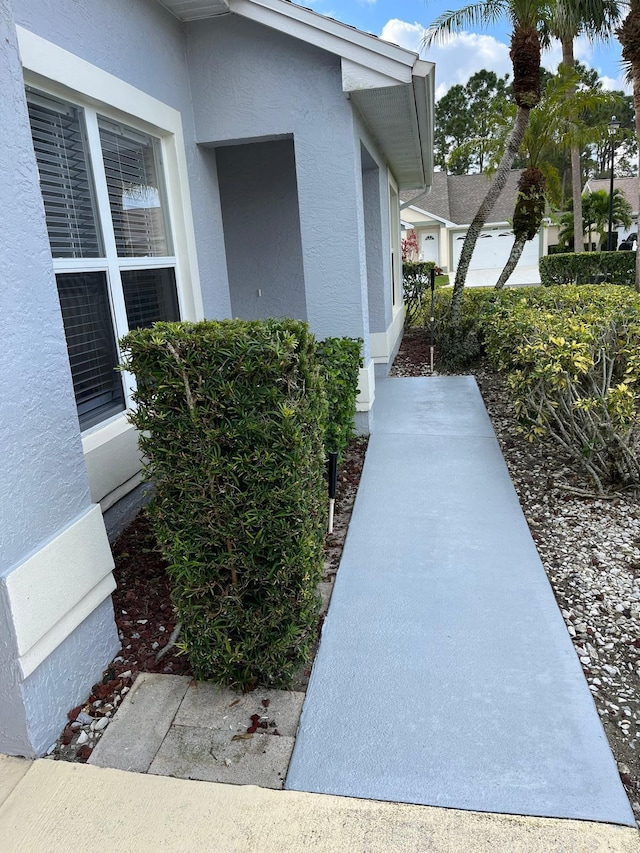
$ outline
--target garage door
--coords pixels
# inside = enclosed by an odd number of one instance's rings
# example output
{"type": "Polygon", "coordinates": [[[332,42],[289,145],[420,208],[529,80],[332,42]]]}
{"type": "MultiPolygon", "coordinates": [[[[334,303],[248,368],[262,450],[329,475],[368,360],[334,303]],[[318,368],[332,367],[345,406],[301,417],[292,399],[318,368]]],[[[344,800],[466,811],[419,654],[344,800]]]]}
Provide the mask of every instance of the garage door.
{"type": "MultiPolygon", "coordinates": [[[[509,256],[514,240],[513,232],[508,228],[501,229],[487,229],[483,230],[476,244],[469,269],[488,269],[503,268],[509,256]]],[[[539,255],[539,242],[537,238],[527,242],[518,266],[537,266],[539,255]]],[[[453,236],[453,244],[454,267],[457,267],[465,235],[464,232],[453,236]]]]}

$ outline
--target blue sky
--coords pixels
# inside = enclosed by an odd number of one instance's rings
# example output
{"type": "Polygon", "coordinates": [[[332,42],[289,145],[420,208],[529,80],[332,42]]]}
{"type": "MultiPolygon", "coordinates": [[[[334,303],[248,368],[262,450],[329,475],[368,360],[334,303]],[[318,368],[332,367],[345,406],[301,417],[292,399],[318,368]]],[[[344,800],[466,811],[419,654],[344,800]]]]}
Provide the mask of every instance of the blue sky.
{"type": "MultiPolygon", "coordinates": [[[[467,4],[468,0],[441,2],[434,0],[404,0],[400,2],[389,0],[295,0],[319,12],[414,50],[418,50],[423,29],[444,11],[459,8],[467,4]]],[[[454,83],[465,83],[471,75],[482,68],[488,68],[502,75],[510,72],[511,64],[508,55],[509,26],[505,23],[497,27],[458,35],[448,44],[434,47],[422,52],[423,57],[436,62],[436,96],[440,96],[454,83]]],[[[594,44],[581,37],[576,44],[576,55],[579,60],[599,71],[605,88],[624,88],[621,61],[620,44],[615,38],[606,44],[594,44]]],[[[560,49],[558,44],[543,60],[543,65],[554,70],[560,60],[560,49]]]]}

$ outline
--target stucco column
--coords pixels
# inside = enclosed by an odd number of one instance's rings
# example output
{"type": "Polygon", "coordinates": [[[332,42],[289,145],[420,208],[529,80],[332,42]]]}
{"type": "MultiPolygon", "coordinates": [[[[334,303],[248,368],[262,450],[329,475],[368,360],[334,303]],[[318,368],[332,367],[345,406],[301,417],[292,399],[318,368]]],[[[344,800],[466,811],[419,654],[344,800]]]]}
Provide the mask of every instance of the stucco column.
{"type": "Polygon", "coordinates": [[[326,129],[323,135],[300,132],[295,137],[297,183],[308,321],[313,332],[321,339],[327,336],[361,337],[363,341],[363,367],[360,372],[357,425],[361,431],[368,432],[368,413],[374,400],[375,379],[370,350],[366,250],[361,163],[359,153],[359,143],[349,123],[326,129]]]}
{"type": "Polygon", "coordinates": [[[0,102],[0,331],[4,366],[0,373],[0,579],[0,753],[33,756],[43,753],[62,729],[67,711],[83,699],[119,646],[110,596],[113,587],[112,560],[100,511],[90,500],[68,359],[29,126],[11,0],[0,0],[0,78],[3,82],[3,96],[0,102]]]}

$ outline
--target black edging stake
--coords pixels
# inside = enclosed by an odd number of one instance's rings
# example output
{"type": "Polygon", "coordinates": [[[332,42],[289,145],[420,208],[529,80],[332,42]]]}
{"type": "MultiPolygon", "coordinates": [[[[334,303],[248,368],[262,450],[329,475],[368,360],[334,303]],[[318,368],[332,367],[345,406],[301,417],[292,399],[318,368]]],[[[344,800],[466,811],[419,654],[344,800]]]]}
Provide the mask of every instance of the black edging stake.
{"type": "Polygon", "coordinates": [[[337,489],[337,464],[338,452],[330,452],[328,462],[328,480],[329,502],[329,511],[328,532],[332,534],[333,530],[335,500],[337,489]]]}

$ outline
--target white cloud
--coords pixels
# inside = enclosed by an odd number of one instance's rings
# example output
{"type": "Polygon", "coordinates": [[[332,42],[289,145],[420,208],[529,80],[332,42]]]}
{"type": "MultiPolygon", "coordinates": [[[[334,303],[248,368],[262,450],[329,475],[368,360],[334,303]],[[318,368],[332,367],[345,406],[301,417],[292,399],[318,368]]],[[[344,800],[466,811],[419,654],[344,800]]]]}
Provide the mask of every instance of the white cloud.
{"type": "Polygon", "coordinates": [[[417,23],[413,24],[396,19],[387,22],[381,33],[381,38],[420,53],[423,58],[436,63],[436,100],[443,96],[453,84],[465,84],[473,74],[482,69],[492,70],[500,76],[512,72],[508,46],[489,35],[463,32],[451,36],[445,43],[432,45],[426,49],[421,46],[426,28],[417,23]]]}
{"type": "Polygon", "coordinates": [[[397,19],[390,19],[384,26],[380,34],[382,39],[396,44],[416,52],[425,53],[421,49],[421,43],[425,33],[425,28],[417,22],[413,24],[397,19]]]}
{"type": "MultiPolygon", "coordinates": [[[[433,45],[426,49],[421,45],[426,30],[421,24],[392,19],[386,23],[381,32],[381,38],[416,52],[423,58],[436,63],[436,100],[443,96],[452,85],[466,83],[473,74],[482,69],[492,70],[501,77],[508,73],[512,78],[512,66],[509,56],[509,47],[492,36],[482,34],[463,32],[451,36],[445,43],[433,45]]],[[[576,40],[574,50],[576,59],[589,66],[593,65],[593,44],[587,37],[581,36],[576,40]]],[[[550,48],[543,52],[542,63],[548,71],[556,71],[562,57],[560,42],[554,40],[550,48]]],[[[605,89],[623,89],[627,94],[631,91],[622,76],[615,79],[603,75],[602,80],[605,89]]]]}

